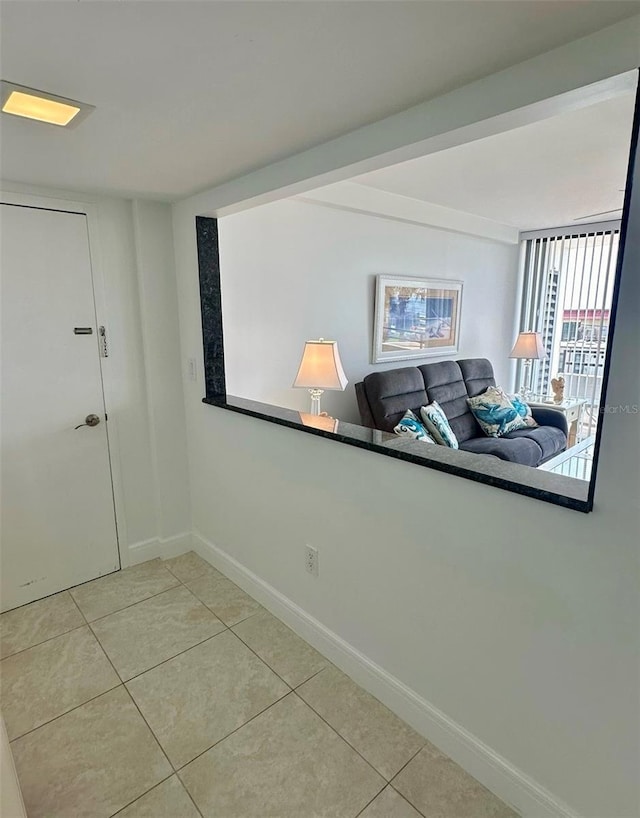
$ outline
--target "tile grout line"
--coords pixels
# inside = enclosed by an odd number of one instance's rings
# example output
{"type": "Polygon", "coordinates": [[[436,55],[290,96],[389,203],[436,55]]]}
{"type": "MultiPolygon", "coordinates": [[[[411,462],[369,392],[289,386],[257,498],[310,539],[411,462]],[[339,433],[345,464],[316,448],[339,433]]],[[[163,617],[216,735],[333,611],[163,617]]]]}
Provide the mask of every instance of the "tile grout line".
{"type": "Polygon", "coordinates": [[[350,748],[379,776],[385,781],[385,787],[391,782],[380,771],[376,769],[370,761],[358,750],[334,727],[319,713],[295,690],[293,692],[300,700],[304,704],[320,719],[350,748]]]}
{"type": "Polygon", "coordinates": [[[116,812],[111,814],[108,818],[115,818],[119,815],[126,809],[137,802],[139,800],[177,774],[174,769],[170,775],[160,781],[142,793],[134,799],[126,804],[122,807],[116,812]]]}
{"type": "Polygon", "coordinates": [[[18,741],[65,716],[109,693],[112,692],[120,687],[124,687],[123,683],[120,681],[112,687],[96,695],[60,714],[56,716],[20,735],[10,740],[10,744],[18,741]]]}
{"type": "Polygon", "coordinates": [[[253,654],[279,679],[283,682],[288,689],[288,692],[293,692],[295,688],[290,685],[285,679],[270,666],[266,660],[262,657],[250,646],[230,627],[231,631],[238,640],[253,654]]]}
{"type": "Polygon", "coordinates": [[[378,792],[375,795],[356,815],[355,818],[359,818],[367,809],[390,785],[387,783],[385,783],[385,786],[378,792]]]}
{"type": "MultiPolygon", "coordinates": [[[[400,774],[417,756],[426,746],[427,742],[425,739],[425,742],[411,757],[394,775],[389,782],[392,787],[392,783],[400,774]]],[[[395,786],[394,788],[398,792],[405,797],[395,786]]]]}
{"type": "MultiPolygon", "coordinates": [[[[225,626],[226,628],[230,629],[252,617],[260,613],[266,609],[252,597],[220,571],[216,568],[203,560],[211,568],[219,574],[221,578],[226,580],[239,589],[243,593],[259,605],[261,610],[255,611],[237,622],[235,622],[230,625],[226,625],[220,617],[212,607],[206,603],[189,587],[188,582],[193,582],[208,575],[208,570],[205,569],[202,573],[183,581],[178,577],[166,566],[167,569],[192,595],[197,600],[216,616],[225,626]]],[[[211,577],[215,579],[215,574],[211,577]]]]}
{"type": "Polygon", "coordinates": [[[88,624],[86,618],[78,606],[75,600],[68,590],[68,588],[45,597],[41,600],[37,600],[6,612],[4,613],[10,613],[15,610],[19,610],[40,601],[52,598],[58,595],[67,594],[71,600],[75,608],[81,616],[83,623],[68,629],[21,649],[2,657],[0,662],[11,657],[19,654],[66,634],[83,627],[88,624]]]}
{"type": "Polygon", "coordinates": [[[410,801],[408,797],[397,789],[390,783],[389,787],[409,804],[413,807],[413,808],[418,814],[422,818],[426,818],[424,813],[411,801],[410,801]]]}
{"type": "Polygon", "coordinates": [[[308,682],[309,682],[324,671],[330,668],[335,666],[327,659],[328,664],[324,667],[314,673],[308,678],[301,682],[292,689],[296,691],[308,682]]]}
{"type": "Polygon", "coordinates": [[[142,598],[124,606],[92,619],[85,618],[88,624],[99,621],[122,611],[127,610],[130,608],[147,601],[150,599],[155,598],[169,591],[174,590],[182,584],[177,580],[175,584],[168,587],[158,592],[142,598]]]}
{"type": "MultiPolygon", "coordinates": [[[[133,704],[160,750],[167,761],[171,769],[175,772],[175,768],[171,762],[155,734],[151,728],[131,694],[124,683],[125,682],[121,682],[117,687],[122,687],[133,704]]],[[[120,679],[121,677],[110,658],[95,635],[93,634],[95,639],[117,677],[120,679]]],[[[94,629],[90,628],[92,634],[94,629]]]]}
{"type": "MultiPolygon", "coordinates": [[[[230,630],[229,628],[225,627],[220,631],[204,639],[199,642],[184,649],[178,653],[165,659],[158,663],[125,680],[123,678],[122,683],[126,685],[128,683],[138,679],[147,673],[158,668],[167,663],[170,662],[197,647],[198,647],[230,630]]],[[[119,678],[122,678],[119,673],[119,678]]]]}
{"type": "Polygon", "coordinates": [[[43,640],[35,644],[12,653],[0,659],[0,664],[7,660],[24,653],[34,648],[39,647],[60,637],[71,633],[82,628],[87,627],[88,624],[85,620],[83,623],[60,633],[56,635],[43,640]]]}
{"type": "Polygon", "coordinates": [[[390,787],[403,798],[424,818],[424,814],[408,797],[408,796],[401,792],[397,787],[393,786],[393,783],[405,768],[414,761],[414,760],[426,746],[427,742],[425,739],[425,744],[417,751],[412,756],[400,769],[392,778],[389,783],[390,787]]]}
{"type": "MultiPolygon", "coordinates": [[[[220,635],[226,631],[231,630],[218,619],[223,628],[217,632],[206,637],[195,643],[184,648],[177,653],[162,660],[154,665],[150,666],[128,678],[124,679],[111,660],[110,661],[122,683],[126,684],[153,670],[191,650],[220,635]]],[[[105,653],[108,656],[107,650],[101,642],[99,637],[92,628],[91,623],[89,623],[89,628],[105,653]]]]}
{"type": "Polygon", "coordinates": [[[77,610],[87,626],[89,624],[88,620],[75,599],[68,589],[67,592],[77,610]]]}
{"type": "Polygon", "coordinates": [[[152,729],[144,715],[133,697],[124,684],[123,683],[123,688],[139,714],[154,740],[158,746],[161,752],[167,761],[172,771],[175,773],[176,769],[161,744],[155,733],[152,729]]]}
{"type": "Polygon", "coordinates": [[[204,818],[203,814],[199,808],[194,798],[176,772],[176,777],[180,784],[181,785],[196,809],[198,815],[204,818]]]}
{"type": "MultiPolygon", "coordinates": [[[[215,742],[176,770],[179,777],[181,772],[183,772],[185,768],[233,735],[276,705],[280,703],[295,691],[290,690],[280,697],[250,718],[250,719],[237,727],[229,733],[215,742]]],[[[186,784],[180,779],[186,790],[186,784]]]]}

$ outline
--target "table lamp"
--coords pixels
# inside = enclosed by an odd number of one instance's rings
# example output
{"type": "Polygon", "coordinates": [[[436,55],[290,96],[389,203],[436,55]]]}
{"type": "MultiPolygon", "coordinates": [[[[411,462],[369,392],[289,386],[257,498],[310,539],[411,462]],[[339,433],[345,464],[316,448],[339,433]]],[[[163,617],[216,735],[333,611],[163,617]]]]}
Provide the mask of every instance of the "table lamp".
{"type": "Polygon", "coordinates": [[[302,358],[293,386],[297,388],[307,388],[311,396],[310,415],[320,415],[320,399],[324,390],[344,390],[348,382],[344,372],[340,358],[336,341],[327,341],[321,338],[319,340],[306,341],[302,358]]]}
{"type": "Polygon", "coordinates": [[[516,359],[522,359],[524,362],[524,371],[522,384],[520,390],[520,394],[523,398],[531,391],[530,386],[532,360],[542,360],[546,358],[546,354],[540,333],[536,332],[520,332],[509,357],[516,359]]]}

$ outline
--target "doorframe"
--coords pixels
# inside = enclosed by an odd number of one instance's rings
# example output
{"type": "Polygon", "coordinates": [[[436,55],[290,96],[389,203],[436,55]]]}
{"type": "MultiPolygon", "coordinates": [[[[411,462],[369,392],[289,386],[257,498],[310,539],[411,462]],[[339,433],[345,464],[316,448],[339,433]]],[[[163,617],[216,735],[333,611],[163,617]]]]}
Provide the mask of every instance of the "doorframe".
{"type": "MultiPolygon", "coordinates": [[[[104,325],[108,331],[109,321],[99,225],[98,207],[96,203],[45,195],[16,192],[9,189],[3,185],[0,189],[0,203],[40,209],[83,214],[86,218],[92,283],[97,325],[104,325]]],[[[106,425],[108,452],[110,464],[113,494],[117,549],[121,569],[128,566],[130,562],[127,545],[128,541],[124,499],[123,480],[116,412],[110,412],[110,407],[117,405],[116,396],[116,385],[122,373],[116,358],[105,358],[99,355],[98,359],[101,373],[105,411],[108,416],[106,425]]]]}

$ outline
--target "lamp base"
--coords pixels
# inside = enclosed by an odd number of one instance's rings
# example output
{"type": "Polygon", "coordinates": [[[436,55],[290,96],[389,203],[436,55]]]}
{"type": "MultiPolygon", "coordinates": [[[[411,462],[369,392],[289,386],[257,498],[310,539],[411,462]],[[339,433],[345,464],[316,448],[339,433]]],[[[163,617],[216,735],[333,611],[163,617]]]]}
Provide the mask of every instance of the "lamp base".
{"type": "Polygon", "coordinates": [[[531,375],[532,359],[524,359],[523,364],[523,380],[519,392],[520,397],[523,399],[532,394],[531,385],[531,375]]]}
{"type": "Polygon", "coordinates": [[[311,401],[310,414],[313,415],[318,416],[321,414],[320,401],[324,390],[315,388],[308,389],[311,397],[311,401]]]}

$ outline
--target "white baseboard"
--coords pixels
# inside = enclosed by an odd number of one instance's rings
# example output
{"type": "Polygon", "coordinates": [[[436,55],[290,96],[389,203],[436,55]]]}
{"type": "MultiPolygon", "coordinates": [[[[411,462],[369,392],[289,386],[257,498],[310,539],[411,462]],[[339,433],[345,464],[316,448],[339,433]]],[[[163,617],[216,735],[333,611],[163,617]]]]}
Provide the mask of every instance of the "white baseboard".
{"type": "Polygon", "coordinates": [[[165,539],[157,537],[129,545],[126,554],[122,554],[123,559],[123,567],[126,567],[124,563],[128,557],[126,565],[131,566],[159,557],[164,559],[180,555],[192,549],[193,545],[191,532],[184,532],[165,539]]]}
{"type": "Polygon", "coordinates": [[[192,547],[201,556],[229,577],[364,688],[455,761],[491,791],[526,818],[581,818],[578,814],[543,787],[410,688],[368,658],[289,599],[197,532],[192,533],[192,547]]]}

